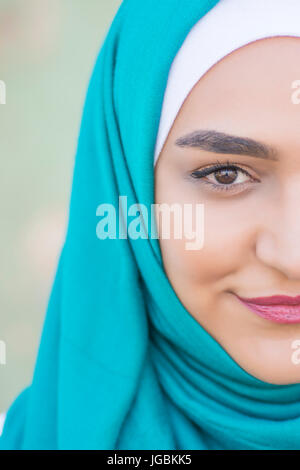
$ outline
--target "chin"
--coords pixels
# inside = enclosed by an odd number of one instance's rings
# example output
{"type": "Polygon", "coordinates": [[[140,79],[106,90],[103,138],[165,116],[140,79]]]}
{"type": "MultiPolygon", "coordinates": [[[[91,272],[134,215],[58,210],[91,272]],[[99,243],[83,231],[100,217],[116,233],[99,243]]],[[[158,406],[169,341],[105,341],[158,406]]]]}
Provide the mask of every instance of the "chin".
{"type": "Polygon", "coordinates": [[[267,357],[262,364],[261,358],[258,362],[256,358],[249,357],[245,358],[243,362],[240,361],[239,364],[247,373],[264,382],[276,385],[284,385],[300,383],[300,364],[294,364],[291,360],[289,364],[283,360],[279,362],[274,359],[269,360],[267,357]]]}

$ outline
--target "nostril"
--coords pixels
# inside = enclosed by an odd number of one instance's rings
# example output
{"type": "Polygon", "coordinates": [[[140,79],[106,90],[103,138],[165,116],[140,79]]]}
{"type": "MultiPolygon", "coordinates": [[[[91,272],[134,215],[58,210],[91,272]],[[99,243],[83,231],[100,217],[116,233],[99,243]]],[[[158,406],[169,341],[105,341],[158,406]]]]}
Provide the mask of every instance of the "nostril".
{"type": "Polygon", "coordinates": [[[286,278],[290,280],[300,280],[300,237],[296,239],[295,237],[287,236],[279,238],[269,232],[265,232],[259,236],[256,242],[255,249],[256,256],[260,262],[267,266],[277,270],[286,278]]]}

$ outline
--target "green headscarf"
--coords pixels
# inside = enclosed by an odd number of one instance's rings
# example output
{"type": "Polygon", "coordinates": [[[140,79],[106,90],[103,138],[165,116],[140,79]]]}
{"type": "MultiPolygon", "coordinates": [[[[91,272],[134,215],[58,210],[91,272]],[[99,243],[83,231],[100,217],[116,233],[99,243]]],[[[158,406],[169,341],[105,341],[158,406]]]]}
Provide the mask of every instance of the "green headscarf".
{"type": "Polygon", "coordinates": [[[175,293],[164,271],[158,240],[154,238],[142,239],[99,239],[96,235],[96,227],[99,220],[96,210],[100,203],[111,203],[118,209],[119,195],[127,196],[127,204],[142,203],[149,209],[154,202],[153,156],[161,109],[170,66],[177,52],[193,25],[216,4],[217,0],[124,0],[103,43],[92,75],[85,104],[75,163],[68,228],[48,306],[32,382],[15,400],[8,411],[0,444],[2,449],[299,449],[300,411],[300,384],[280,386],[260,381],[243,370],[186,310],[175,293]]]}

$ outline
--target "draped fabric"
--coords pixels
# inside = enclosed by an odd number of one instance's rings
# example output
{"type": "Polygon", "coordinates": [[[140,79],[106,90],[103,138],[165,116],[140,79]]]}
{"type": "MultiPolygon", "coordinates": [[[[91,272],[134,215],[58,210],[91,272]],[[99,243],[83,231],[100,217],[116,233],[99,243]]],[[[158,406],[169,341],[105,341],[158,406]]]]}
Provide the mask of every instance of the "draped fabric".
{"type": "Polygon", "coordinates": [[[216,4],[216,0],[124,0],[119,9],[104,40],[94,67],[87,93],[76,153],[67,230],[48,304],[32,381],[15,399],[8,410],[0,443],[0,449],[292,449],[299,448],[300,412],[300,384],[286,385],[272,385],[257,379],[242,369],[187,311],[174,291],[165,273],[158,240],[152,237],[148,226],[148,238],[99,239],[96,230],[99,219],[97,208],[100,204],[109,203],[115,207],[117,216],[125,212],[119,208],[119,196],[127,196],[127,205],[138,203],[145,204],[149,215],[154,199],[153,155],[164,92],[171,63],[192,26],[216,4]]]}

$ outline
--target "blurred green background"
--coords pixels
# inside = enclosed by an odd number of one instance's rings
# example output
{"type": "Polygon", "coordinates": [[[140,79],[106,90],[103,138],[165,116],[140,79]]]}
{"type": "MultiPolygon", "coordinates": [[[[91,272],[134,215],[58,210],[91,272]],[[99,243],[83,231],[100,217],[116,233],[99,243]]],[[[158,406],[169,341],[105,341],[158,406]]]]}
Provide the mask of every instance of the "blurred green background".
{"type": "Polygon", "coordinates": [[[0,195],[1,222],[0,245],[1,275],[0,280],[0,340],[6,343],[6,364],[0,364],[0,412],[5,411],[16,396],[31,380],[47,304],[65,231],[75,152],[83,104],[89,79],[96,57],[106,33],[122,0],[0,0],[0,79],[6,83],[6,104],[0,104],[0,195]]]}

